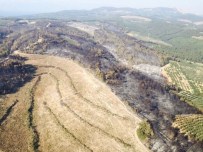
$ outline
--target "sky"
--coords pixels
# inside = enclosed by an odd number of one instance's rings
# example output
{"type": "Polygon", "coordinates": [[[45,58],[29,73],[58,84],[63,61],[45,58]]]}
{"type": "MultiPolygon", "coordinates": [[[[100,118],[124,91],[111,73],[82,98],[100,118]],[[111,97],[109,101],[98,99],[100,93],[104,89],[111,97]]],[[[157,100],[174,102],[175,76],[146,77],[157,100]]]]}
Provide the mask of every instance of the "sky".
{"type": "Polygon", "coordinates": [[[0,12],[17,15],[20,14],[32,14],[39,13],[54,12],[64,10],[74,10],[85,9],[87,10],[100,7],[104,7],[108,6],[113,7],[121,7],[142,8],[148,8],[161,7],[165,7],[176,8],[186,13],[192,13],[196,14],[203,15],[203,0],[0,0],[0,12]]]}

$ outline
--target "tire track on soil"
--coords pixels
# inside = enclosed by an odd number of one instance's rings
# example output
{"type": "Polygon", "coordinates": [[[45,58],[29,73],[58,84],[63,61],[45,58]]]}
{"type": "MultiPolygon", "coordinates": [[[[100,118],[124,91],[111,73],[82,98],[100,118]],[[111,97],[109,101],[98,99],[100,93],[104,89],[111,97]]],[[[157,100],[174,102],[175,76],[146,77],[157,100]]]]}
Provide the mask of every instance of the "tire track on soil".
{"type": "MultiPolygon", "coordinates": [[[[90,152],[93,152],[93,150],[85,144],[72,133],[61,123],[57,117],[53,112],[50,107],[48,107],[46,102],[44,102],[44,105],[45,107],[54,118],[57,124],[67,133],[73,138],[80,144],[84,146],[84,148],[88,149],[90,152]]],[[[40,76],[49,75],[53,78],[52,76],[54,76],[52,74],[47,72],[44,72],[36,75],[40,76]]],[[[60,92],[60,100],[62,96],[60,92]]],[[[58,89],[57,92],[59,91],[58,89]]]]}
{"type": "Polygon", "coordinates": [[[5,113],[0,120],[0,127],[3,123],[9,116],[13,110],[13,109],[19,101],[20,100],[16,100],[10,107],[9,106],[5,113]]]}
{"type": "Polygon", "coordinates": [[[128,120],[128,118],[124,117],[112,112],[109,110],[105,108],[94,103],[90,100],[86,98],[80,93],[79,92],[75,86],[73,82],[71,77],[69,76],[68,72],[61,68],[53,66],[39,66],[37,67],[45,68],[49,68],[58,69],[58,70],[63,72],[69,80],[70,83],[72,88],[76,95],[84,101],[88,103],[92,106],[106,112],[107,113],[113,116],[118,117],[124,120],[128,120]]]}
{"type": "Polygon", "coordinates": [[[115,141],[120,143],[124,145],[125,146],[132,148],[133,148],[133,145],[130,144],[125,142],[125,141],[121,139],[110,134],[104,130],[100,128],[99,127],[92,124],[83,118],[78,114],[69,106],[63,101],[63,98],[61,92],[59,88],[59,81],[56,76],[52,75],[54,74],[49,73],[49,74],[56,82],[56,89],[58,94],[59,94],[60,99],[60,103],[63,107],[64,106],[74,115],[81,121],[86,124],[102,133],[107,136],[110,137],[110,138],[115,140],[115,141]]]}
{"type": "Polygon", "coordinates": [[[34,152],[39,152],[39,134],[37,130],[36,126],[33,119],[33,111],[35,107],[35,101],[34,96],[37,86],[41,80],[41,76],[38,76],[37,79],[34,84],[30,91],[30,106],[28,110],[28,114],[29,128],[31,128],[31,129],[33,133],[33,148],[34,152]]]}
{"type": "Polygon", "coordinates": [[[85,144],[72,133],[61,123],[57,117],[52,111],[46,104],[45,102],[44,105],[45,103],[45,107],[54,118],[58,125],[67,133],[79,143],[85,147],[83,148],[90,150],[88,151],[93,152],[93,150],[85,144]]]}

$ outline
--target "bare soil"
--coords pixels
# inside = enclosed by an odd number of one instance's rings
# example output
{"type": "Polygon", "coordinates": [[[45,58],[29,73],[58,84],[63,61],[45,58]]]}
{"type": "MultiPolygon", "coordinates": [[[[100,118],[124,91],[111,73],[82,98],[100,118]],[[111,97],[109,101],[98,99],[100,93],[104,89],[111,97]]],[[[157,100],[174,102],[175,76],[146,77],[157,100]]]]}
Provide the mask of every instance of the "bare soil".
{"type": "Polygon", "coordinates": [[[105,84],[97,79],[85,69],[74,62],[64,58],[42,55],[34,55],[18,53],[20,55],[29,59],[25,63],[38,67],[34,79],[26,84],[16,93],[8,95],[2,102],[1,109],[3,109],[0,114],[0,145],[0,150],[7,152],[8,151],[16,152],[21,151],[46,151],[53,152],[64,151],[77,152],[81,151],[110,152],[122,151],[127,152],[142,152],[149,151],[140,141],[136,134],[137,127],[141,120],[132,111],[129,106],[125,105],[105,84]]]}

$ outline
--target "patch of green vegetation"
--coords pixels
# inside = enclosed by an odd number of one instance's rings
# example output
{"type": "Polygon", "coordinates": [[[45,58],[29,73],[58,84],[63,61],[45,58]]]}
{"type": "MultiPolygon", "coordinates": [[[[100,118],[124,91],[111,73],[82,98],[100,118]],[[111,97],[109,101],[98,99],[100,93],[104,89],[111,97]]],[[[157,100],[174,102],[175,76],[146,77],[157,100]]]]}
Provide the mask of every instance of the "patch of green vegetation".
{"type": "Polygon", "coordinates": [[[167,44],[169,44],[169,46],[162,44],[156,43],[158,44],[150,44],[149,42],[148,46],[154,48],[154,49],[163,53],[177,58],[191,60],[189,61],[199,62],[203,63],[203,40],[198,40],[191,37],[196,36],[202,36],[201,31],[202,33],[202,27],[200,26],[196,26],[192,24],[188,24],[180,22],[174,21],[169,21],[171,22],[164,20],[152,19],[152,21],[148,22],[133,22],[129,20],[124,20],[116,18],[114,20],[117,24],[118,25],[124,28],[127,32],[127,33],[131,32],[135,32],[139,35],[150,38],[159,40],[166,43],[167,44]]]}
{"type": "Polygon", "coordinates": [[[196,63],[185,61],[178,62],[172,61],[170,61],[170,66],[165,69],[168,75],[171,79],[173,84],[179,88],[181,92],[177,93],[181,98],[181,100],[186,102],[192,106],[193,106],[203,112],[203,64],[196,63]]]}
{"type": "Polygon", "coordinates": [[[195,83],[196,82],[203,83],[203,64],[196,63],[184,61],[180,62],[179,62],[181,70],[186,76],[187,78],[195,83]]]}
{"type": "Polygon", "coordinates": [[[190,114],[192,115],[180,115],[176,116],[176,119],[174,123],[173,122],[173,127],[175,128],[179,128],[181,133],[183,133],[187,136],[188,136],[190,140],[192,140],[203,141],[203,115],[196,115],[190,114]]]}
{"type": "Polygon", "coordinates": [[[165,54],[172,56],[176,58],[184,59],[196,62],[203,62],[203,41],[201,40],[197,40],[190,37],[176,37],[178,38],[174,38],[169,41],[165,41],[168,43],[172,45],[172,47],[165,46],[163,45],[156,46],[155,49],[160,51],[164,53],[165,54]]]}
{"type": "MultiPolygon", "coordinates": [[[[186,61],[182,61],[178,62],[174,61],[170,61],[169,66],[165,69],[172,82],[175,86],[179,88],[178,91],[180,91],[176,94],[179,95],[181,100],[196,108],[202,112],[203,112],[203,64],[186,61]]],[[[203,115],[177,115],[172,127],[180,129],[180,132],[184,134],[189,137],[190,141],[191,140],[203,141],[203,115]]]]}
{"type": "Polygon", "coordinates": [[[100,79],[101,81],[105,81],[105,76],[103,72],[97,67],[96,70],[96,77],[100,79]]]}
{"type": "Polygon", "coordinates": [[[181,98],[181,100],[186,102],[190,105],[198,109],[203,112],[203,97],[201,96],[197,96],[193,94],[192,94],[189,92],[182,91],[179,93],[178,94],[181,98]]]}
{"type": "Polygon", "coordinates": [[[9,54],[9,51],[7,50],[0,50],[0,57],[3,57],[9,54]]]}
{"type": "Polygon", "coordinates": [[[139,124],[139,128],[137,130],[137,134],[140,140],[144,141],[148,139],[149,138],[154,135],[152,128],[151,130],[151,126],[146,120],[144,121],[139,124]]]}

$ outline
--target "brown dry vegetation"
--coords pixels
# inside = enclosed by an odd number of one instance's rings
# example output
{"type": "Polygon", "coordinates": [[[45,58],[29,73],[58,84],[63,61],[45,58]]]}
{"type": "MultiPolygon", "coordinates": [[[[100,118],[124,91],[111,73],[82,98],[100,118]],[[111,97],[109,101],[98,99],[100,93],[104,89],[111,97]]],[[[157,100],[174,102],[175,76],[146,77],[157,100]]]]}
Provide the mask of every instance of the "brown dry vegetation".
{"type": "Polygon", "coordinates": [[[70,60],[58,57],[41,55],[31,55],[18,53],[21,55],[28,58],[25,64],[30,64],[36,66],[37,70],[35,78],[20,89],[17,93],[8,95],[2,103],[1,108],[4,110],[0,112],[0,128],[0,150],[5,151],[47,151],[51,152],[66,151],[74,152],[81,151],[92,151],[99,152],[122,151],[131,152],[129,151],[143,152],[148,150],[139,140],[136,134],[136,129],[141,120],[131,111],[131,109],[116,97],[106,85],[97,79],[86,70],[77,64],[70,60]]]}

